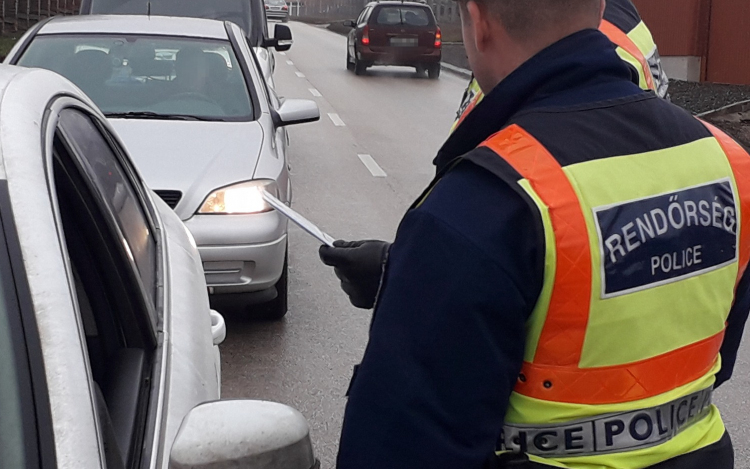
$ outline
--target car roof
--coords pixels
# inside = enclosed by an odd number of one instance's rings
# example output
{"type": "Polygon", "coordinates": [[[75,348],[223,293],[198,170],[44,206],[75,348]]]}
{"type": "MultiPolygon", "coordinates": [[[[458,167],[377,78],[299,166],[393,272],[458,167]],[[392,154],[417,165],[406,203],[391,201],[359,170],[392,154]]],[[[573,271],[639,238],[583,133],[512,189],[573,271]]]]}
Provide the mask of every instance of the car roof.
{"type": "Polygon", "coordinates": [[[228,39],[224,21],[197,18],[130,15],[83,15],[77,16],[55,17],[40,28],[37,34],[42,35],[49,34],[92,33],[119,34],[134,34],[196,37],[216,39],[228,39]]]}

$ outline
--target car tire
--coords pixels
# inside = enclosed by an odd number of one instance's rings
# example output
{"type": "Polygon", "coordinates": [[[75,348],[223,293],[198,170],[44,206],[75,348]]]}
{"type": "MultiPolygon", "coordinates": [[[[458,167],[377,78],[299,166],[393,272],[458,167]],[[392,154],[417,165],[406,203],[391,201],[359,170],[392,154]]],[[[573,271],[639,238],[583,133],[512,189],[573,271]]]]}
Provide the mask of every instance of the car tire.
{"type": "Polygon", "coordinates": [[[362,61],[355,56],[354,61],[354,71],[356,75],[364,75],[366,72],[367,68],[367,64],[362,61]]]}
{"type": "Polygon", "coordinates": [[[346,66],[347,70],[352,71],[355,69],[355,65],[352,60],[351,54],[347,51],[347,61],[346,66]]]}
{"type": "Polygon", "coordinates": [[[284,17],[282,20],[282,23],[288,23],[288,19],[289,21],[288,17],[284,17]]]}
{"type": "Polygon", "coordinates": [[[427,69],[428,77],[431,79],[435,79],[439,78],[441,70],[441,66],[440,62],[435,64],[430,64],[427,69]]]}
{"type": "Polygon", "coordinates": [[[287,314],[288,308],[288,251],[287,251],[282,269],[282,273],[280,278],[275,285],[277,295],[275,299],[265,304],[262,316],[263,319],[276,321],[281,319],[287,314]]]}

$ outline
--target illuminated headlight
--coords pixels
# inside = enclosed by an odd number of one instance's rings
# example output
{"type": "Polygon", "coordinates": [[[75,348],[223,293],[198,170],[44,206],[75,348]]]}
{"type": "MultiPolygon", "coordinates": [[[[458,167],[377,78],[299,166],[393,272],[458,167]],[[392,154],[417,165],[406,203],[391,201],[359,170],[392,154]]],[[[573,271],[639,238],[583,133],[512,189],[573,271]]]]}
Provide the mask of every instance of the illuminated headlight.
{"type": "Polygon", "coordinates": [[[275,196],[278,196],[278,190],[275,182],[271,180],[254,180],[229,186],[216,190],[207,197],[198,212],[201,214],[251,214],[272,211],[272,207],[268,205],[262,197],[261,192],[264,189],[275,196]]]}

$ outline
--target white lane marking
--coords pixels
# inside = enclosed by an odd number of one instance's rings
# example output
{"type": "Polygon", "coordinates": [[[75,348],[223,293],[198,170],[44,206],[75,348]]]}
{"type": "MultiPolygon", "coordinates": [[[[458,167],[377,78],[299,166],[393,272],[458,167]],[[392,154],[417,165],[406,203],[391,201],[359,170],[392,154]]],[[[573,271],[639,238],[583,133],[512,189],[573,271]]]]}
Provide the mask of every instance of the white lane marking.
{"type": "Polygon", "coordinates": [[[279,52],[280,55],[284,56],[287,54],[284,52],[279,52]]]}
{"type": "Polygon", "coordinates": [[[344,126],[346,125],[342,119],[341,119],[337,113],[328,113],[328,115],[331,120],[335,126],[344,126]]]}
{"type": "Polygon", "coordinates": [[[318,90],[314,88],[310,88],[309,91],[314,97],[322,97],[322,95],[318,90]]]}
{"type": "Polygon", "coordinates": [[[293,65],[293,61],[289,60],[288,60],[285,62],[289,65],[293,65]]]}
{"type": "Polygon", "coordinates": [[[304,73],[297,71],[296,74],[298,77],[303,78],[305,77],[304,73]]]}
{"type": "Polygon", "coordinates": [[[383,170],[372,157],[371,155],[367,154],[358,154],[358,156],[361,161],[374,177],[386,177],[386,173],[383,170]]]}

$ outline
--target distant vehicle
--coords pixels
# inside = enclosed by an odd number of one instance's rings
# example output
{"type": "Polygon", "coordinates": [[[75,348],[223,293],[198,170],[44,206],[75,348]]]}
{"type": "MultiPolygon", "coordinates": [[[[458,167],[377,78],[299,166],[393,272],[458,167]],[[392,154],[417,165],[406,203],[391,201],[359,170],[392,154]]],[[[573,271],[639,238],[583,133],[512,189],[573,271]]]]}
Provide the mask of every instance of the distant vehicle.
{"type": "Polygon", "coordinates": [[[276,25],[273,38],[269,37],[265,6],[263,0],[212,0],[208,1],[198,0],[82,0],[79,14],[86,15],[98,14],[170,16],[214,19],[233,22],[244,30],[250,46],[254,48],[265,77],[270,86],[274,86],[273,73],[275,66],[275,57],[269,49],[284,51],[292,46],[292,33],[286,25],[276,25]]]}
{"type": "Polygon", "coordinates": [[[266,13],[268,19],[275,19],[280,20],[283,22],[287,22],[289,17],[289,8],[285,0],[264,0],[266,13]]]}
{"type": "Polygon", "coordinates": [[[263,201],[260,190],[270,191],[286,203],[291,203],[292,189],[286,155],[287,137],[285,126],[319,120],[317,104],[308,100],[279,100],[274,90],[266,86],[240,28],[233,23],[191,18],[92,15],[73,17],[57,17],[28,32],[8,55],[7,63],[50,69],[72,80],[97,104],[124,140],[136,164],[149,186],[173,209],[191,231],[201,256],[210,293],[239,295],[244,303],[265,303],[267,318],[282,318],[287,312],[287,220],[263,201]]]}
{"type": "Polygon", "coordinates": [[[345,26],[353,28],[348,34],[347,45],[347,69],[354,71],[358,75],[364,74],[367,68],[376,65],[414,66],[420,75],[427,71],[429,78],[435,79],[439,77],[441,69],[442,36],[431,7],[421,2],[382,1],[367,4],[356,20],[344,22],[345,26]]]}

